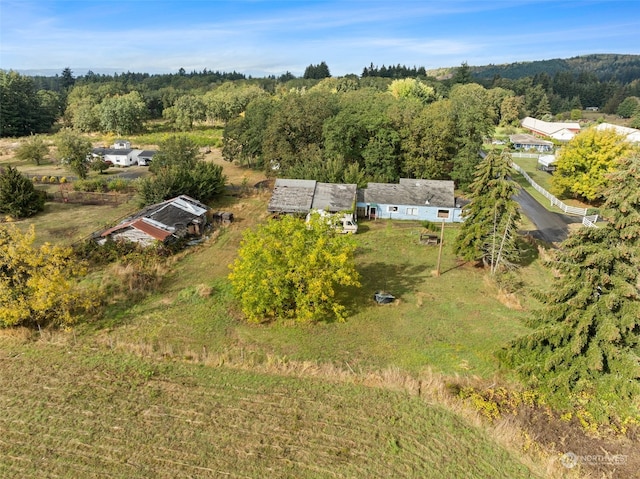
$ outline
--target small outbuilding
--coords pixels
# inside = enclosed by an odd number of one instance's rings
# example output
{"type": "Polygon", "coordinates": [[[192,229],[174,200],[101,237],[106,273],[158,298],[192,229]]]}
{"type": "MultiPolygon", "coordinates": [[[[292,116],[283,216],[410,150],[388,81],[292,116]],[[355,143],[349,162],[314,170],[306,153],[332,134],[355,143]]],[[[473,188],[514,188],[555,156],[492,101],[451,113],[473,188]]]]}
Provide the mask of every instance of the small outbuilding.
{"type": "Polygon", "coordinates": [[[538,157],[538,169],[549,172],[556,169],[555,163],[556,159],[555,155],[542,155],[538,157]]]}
{"type": "Polygon", "coordinates": [[[156,242],[168,243],[187,236],[202,236],[208,223],[208,217],[209,207],[186,195],[182,195],[166,201],[146,207],[117,225],[94,235],[95,240],[101,245],[108,240],[116,240],[136,242],[146,247],[156,242]]]}

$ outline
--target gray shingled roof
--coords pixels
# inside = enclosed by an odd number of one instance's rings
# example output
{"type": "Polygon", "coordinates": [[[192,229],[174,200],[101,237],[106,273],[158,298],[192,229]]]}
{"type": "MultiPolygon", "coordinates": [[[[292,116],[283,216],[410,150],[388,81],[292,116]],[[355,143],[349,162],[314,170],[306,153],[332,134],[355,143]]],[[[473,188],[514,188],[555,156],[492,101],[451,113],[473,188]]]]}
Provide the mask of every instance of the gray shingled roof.
{"type": "Polygon", "coordinates": [[[455,207],[454,185],[453,181],[445,180],[431,180],[401,179],[399,184],[369,183],[359,196],[359,201],[366,203],[417,206],[436,206],[452,208],[455,207]]]}
{"type": "Polygon", "coordinates": [[[312,209],[322,210],[326,210],[330,212],[351,211],[354,209],[354,203],[356,196],[357,184],[341,184],[317,183],[313,198],[312,209]]]}
{"type": "Polygon", "coordinates": [[[276,179],[273,192],[268,207],[268,212],[291,213],[308,213],[311,208],[316,184],[316,180],[280,179],[276,179]]]}

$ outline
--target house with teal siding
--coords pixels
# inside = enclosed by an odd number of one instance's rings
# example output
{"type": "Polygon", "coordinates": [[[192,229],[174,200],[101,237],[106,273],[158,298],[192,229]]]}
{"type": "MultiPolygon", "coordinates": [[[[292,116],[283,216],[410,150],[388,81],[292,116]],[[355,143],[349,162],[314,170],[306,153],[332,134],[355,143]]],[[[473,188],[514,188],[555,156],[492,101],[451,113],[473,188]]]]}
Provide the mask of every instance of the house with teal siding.
{"type": "Polygon", "coordinates": [[[462,222],[462,209],[455,197],[453,181],[443,180],[401,179],[398,184],[376,183],[369,183],[366,188],[358,190],[356,207],[358,216],[362,218],[377,219],[412,220],[438,222],[462,222]]]}

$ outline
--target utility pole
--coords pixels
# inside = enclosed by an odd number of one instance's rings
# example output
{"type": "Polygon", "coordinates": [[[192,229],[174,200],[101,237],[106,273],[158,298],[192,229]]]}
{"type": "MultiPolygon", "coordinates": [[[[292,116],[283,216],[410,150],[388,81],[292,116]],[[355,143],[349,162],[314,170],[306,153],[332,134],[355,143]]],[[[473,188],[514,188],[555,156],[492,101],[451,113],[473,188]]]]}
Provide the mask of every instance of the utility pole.
{"type": "Polygon", "coordinates": [[[445,223],[444,218],[441,223],[441,227],[440,240],[438,256],[437,263],[436,276],[440,277],[441,259],[443,246],[444,232],[444,227],[445,223]]]}

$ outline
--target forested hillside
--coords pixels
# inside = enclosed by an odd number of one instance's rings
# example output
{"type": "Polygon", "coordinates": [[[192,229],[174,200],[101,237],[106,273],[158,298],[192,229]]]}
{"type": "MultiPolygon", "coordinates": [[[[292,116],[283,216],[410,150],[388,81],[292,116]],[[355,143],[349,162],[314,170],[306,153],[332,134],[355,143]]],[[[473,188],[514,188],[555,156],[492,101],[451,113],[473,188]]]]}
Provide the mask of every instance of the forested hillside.
{"type": "Polygon", "coordinates": [[[600,82],[616,81],[623,84],[630,83],[640,78],[640,55],[598,54],[579,56],[566,59],[555,59],[497,65],[475,66],[471,67],[474,78],[483,80],[492,79],[496,76],[517,80],[526,77],[533,77],[543,74],[551,76],[561,73],[569,73],[577,76],[581,74],[592,75],[600,82]]]}

